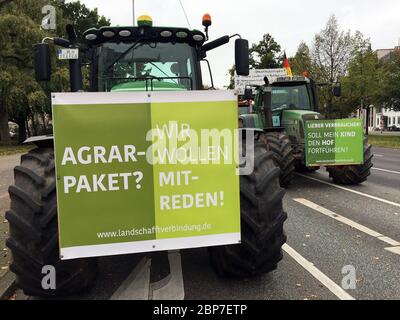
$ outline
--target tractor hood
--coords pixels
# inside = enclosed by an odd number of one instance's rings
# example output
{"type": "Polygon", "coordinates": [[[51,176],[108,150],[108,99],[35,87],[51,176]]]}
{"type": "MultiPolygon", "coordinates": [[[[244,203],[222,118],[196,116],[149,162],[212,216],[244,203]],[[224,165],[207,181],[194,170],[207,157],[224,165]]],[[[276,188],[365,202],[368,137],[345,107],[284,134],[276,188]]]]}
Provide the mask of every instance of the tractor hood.
{"type": "Polygon", "coordinates": [[[175,83],[162,81],[154,81],[150,83],[149,81],[130,81],[132,82],[127,82],[119,84],[115,86],[111,89],[111,92],[122,92],[145,91],[184,91],[188,89],[183,85],[175,83]]]}
{"type": "Polygon", "coordinates": [[[282,125],[285,126],[292,126],[297,127],[299,124],[303,126],[305,121],[316,120],[322,120],[324,117],[319,113],[307,110],[284,110],[282,113],[282,125]]]}
{"type": "Polygon", "coordinates": [[[307,110],[284,110],[282,116],[282,126],[284,126],[290,138],[293,143],[304,143],[304,130],[306,121],[318,120],[322,120],[325,118],[319,113],[307,110]]]}
{"type": "Polygon", "coordinates": [[[305,116],[308,118],[310,115],[311,119],[306,119],[308,120],[312,120],[315,116],[319,117],[314,120],[318,120],[319,119],[323,116],[319,113],[308,110],[284,110],[283,113],[284,113],[284,117],[292,118],[296,118],[301,119],[305,116]]]}

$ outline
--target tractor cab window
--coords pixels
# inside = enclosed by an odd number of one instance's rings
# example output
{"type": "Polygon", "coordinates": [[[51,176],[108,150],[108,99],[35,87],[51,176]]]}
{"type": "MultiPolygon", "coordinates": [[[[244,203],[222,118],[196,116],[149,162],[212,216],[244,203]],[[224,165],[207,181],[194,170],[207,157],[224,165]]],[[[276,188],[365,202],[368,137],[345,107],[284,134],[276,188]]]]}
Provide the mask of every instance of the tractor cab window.
{"type": "Polygon", "coordinates": [[[310,96],[312,96],[309,91],[306,85],[295,85],[291,86],[274,86],[272,89],[272,109],[274,110],[293,109],[312,110],[311,105],[310,96]]]}
{"type": "Polygon", "coordinates": [[[193,90],[197,89],[195,70],[196,56],[195,50],[187,44],[157,43],[144,43],[105,43],[98,47],[97,52],[98,72],[98,91],[105,92],[112,91],[116,92],[121,91],[164,91],[193,90]]]}

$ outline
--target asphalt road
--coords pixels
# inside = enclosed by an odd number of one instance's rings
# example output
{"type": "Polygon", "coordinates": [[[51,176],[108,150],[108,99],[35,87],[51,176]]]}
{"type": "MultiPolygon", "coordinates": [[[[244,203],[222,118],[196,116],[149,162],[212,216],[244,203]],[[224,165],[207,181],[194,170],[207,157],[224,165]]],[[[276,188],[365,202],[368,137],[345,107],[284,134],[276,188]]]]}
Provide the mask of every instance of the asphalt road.
{"type": "MultiPolygon", "coordinates": [[[[285,227],[288,238],[283,260],[276,271],[261,277],[249,279],[222,279],[215,274],[209,263],[206,249],[186,250],[181,252],[181,265],[173,269],[174,274],[182,274],[185,299],[289,299],[310,300],[321,299],[325,300],[346,299],[400,299],[400,150],[374,148],[374,168],[368,182],[358,186],[344,188],[333,185],[324,169],[312,174],[297,176],[294,182],[287,191],[284,202],[289,217],[285,227]],[[343,274],[344,268],[355,272],[355,288],[345,290],[341,287],[347,273],[343,274]]],[[[119,287],[136,283],[128,277],[142,259],[143,255],[125,256],[101,258],[99,278],[94,289],[88,294],[73,298],[98,299],[109,299],[119,287]]],[[[0,208],[4,207],[8,200],[1,197],[1,192],[6,190],[6,185],[13,175],[7,169],[16,158],[11,157],[5,162],[0,159],[0,208]]],[[[159,273],[163,273],[168,266],[165,262],[159,273]]],[[[156,277],[153,270],[151,278],[156,277]]],[[[138,294],[136,288],[132,293],[138,294]]]]}
{"type": "MultiPolygon", "coordinates": [[[[288,245],[296,251],[340,287],[345,275],[341,273],[345,266],[354,266],[356,279],[356,290],[347,290],[348,294],[355,299],[400,299],[400,255],[384,249],[393,246],[358,229],[353,228],[354,223],[349,225],[328,216],[297,201],[300,201],[312,206],[317,205],[334,213],[375,231],[396,241],[400,241],[400,150],[374,148],[374,168],[368,182],[361,185],[342,189],[321,182],[330,182],[327,172],[323,169],[316,173],[296,177],[294,183],[288,188],[284,203],[288,214],[288,220],[285,225],[286,232],[288,236],[288,245]],[[398,172],[387,172],[381,170],[389,170],[398,172]],[[394,203],[381,202],[387,200],[394,203]]],[[[183,253],[183,267],[186,293],[186,297],[192,299],[340,299],[287,253],[277,271],[257,279],[241,280],[222,280],[216,277],[208,264],[205,249],[183,253]]]]}

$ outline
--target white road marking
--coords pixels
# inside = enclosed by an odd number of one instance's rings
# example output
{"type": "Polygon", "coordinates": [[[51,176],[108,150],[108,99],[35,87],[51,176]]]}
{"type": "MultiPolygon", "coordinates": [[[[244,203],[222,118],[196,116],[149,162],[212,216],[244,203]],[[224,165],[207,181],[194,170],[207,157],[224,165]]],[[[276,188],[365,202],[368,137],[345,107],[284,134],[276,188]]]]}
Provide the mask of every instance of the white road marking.
{"type": "Polygon", "coordinates": [[[378,154],[374,154],[374,157],[384,157],[384,155],[378,154]]]}
{"type": "Polygon", "coordinates": [[[381,234],[352,220],[351,220],[336,213],[314,203],[306,199],[298,198],[293,200],[303,205],[321,213],[342,223],[347,225],[368,235],[386,243],[394,247],[400,246],[400,242],[399,242],[381,234]]]}
{"type": "Polygon", "coordinates": [[[343,289],[327,276],[317,268],[309,261],[302,256],[292,248],[286,244],[281,248],[306,270],[315,278],[336,296],[341,300],[356,300],[343,289]]]}
{"type": "Polygon", "coordinates": [[[182,269],[181,262],[181,256],[179,251],[169,253],[168,257],[170,266],[170,275],[166,284],[162,280],[158,283],[152,284],[151,287],[153,300],[184,300],[185,295],[184,288],[182,269]]]}
{"type": "Polygon", "coordinates": [[[388,173],[399,174],[400,176],[400,172],[396,171],[389,170],[385,169],[377,168],[373,167],[372,169],[378,171],[380,171],[388,173]]]}
{"type": "Polygon", "coordinates": [[[142,259],[131,273],[111,297],[110,300],[183,300],[185,296],[184,290],[183,275],[181,261],[181,256],[179,251],[171,251],[168,255],[170,270],[170,275],[158,282],[154,283],[150,283],[151,259],[147,257],[142,259]]]}
{"type": "Polygon", "coordinates": [[[396,254],[400,255],[400,246],[398,247],[393,247],[385,248],[385,250],[386,250],[395,254],[396,254]]]}
{"type": "Polygon", "coordinates": [[[374,196],[364,193],[354,190],[338,185],[325,181],[311,177],[301,174],[296,174],[299,176],[315,181],[346,191],[356,194],[375,200],[388,204],[393,206],[400,207],[400,203],[393,202],[388,200],[384,199],[374,196]]]}
{"type": "Polygon", "coordinates": [[[136,267],[112,296],[110,300],[149,300],[150,284],[150,275],[151,259],[144,257],[139,263],[136,267]]]}

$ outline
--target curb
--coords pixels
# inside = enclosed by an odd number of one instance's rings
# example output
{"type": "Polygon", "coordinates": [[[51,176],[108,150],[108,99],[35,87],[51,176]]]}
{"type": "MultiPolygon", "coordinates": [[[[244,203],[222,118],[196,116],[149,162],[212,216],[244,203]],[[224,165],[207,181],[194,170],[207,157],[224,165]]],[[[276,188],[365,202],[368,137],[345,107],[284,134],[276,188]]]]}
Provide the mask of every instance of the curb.
{"type": "Polygon", "coordinates": [[[15,275],[10,271],[9,271],[1,278],[0,279],[0,300],[6,300],[10,298],[12,294],[16,291],[17,287],[15,281],[15,275]]]}

